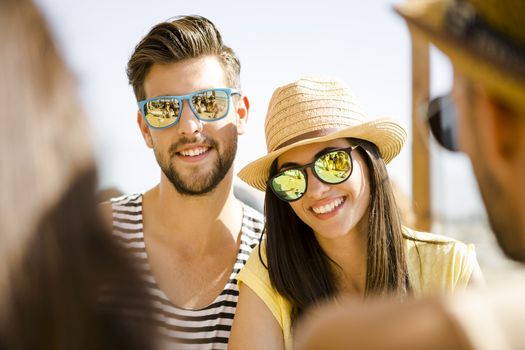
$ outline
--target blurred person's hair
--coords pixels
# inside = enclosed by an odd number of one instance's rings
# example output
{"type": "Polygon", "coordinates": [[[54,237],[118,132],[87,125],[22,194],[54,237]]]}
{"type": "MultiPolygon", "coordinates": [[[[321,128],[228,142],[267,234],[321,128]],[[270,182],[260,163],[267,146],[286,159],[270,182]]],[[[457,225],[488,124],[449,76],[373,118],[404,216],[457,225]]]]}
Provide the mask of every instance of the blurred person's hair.
{"type": "Polygon", "coordinates": [[[96,194],[96,197],[97,203],[102,203],[121,196],[124,194],[121,190],[116,187],[109,187],[107,188],[103,188],[98,190],[96,194]]]}
{"type": "MultiPolygon", "coordinates": [[[[151,342],[146,329],[140,319],[127,322],[123,315],[127,308],[124,297],[140,300],[144,291],[138,274],[106,228],[100,217],[95,201],[96,172],[86,126],[71,76],[55,46],[44,19],[31,0],[0,0],[0,77],[0,186],[2,190],[0,205],[0,349],[148,349],[151,342]]],[[[133,308],[138,314],[148,315],[148,306],[140,302],[133,308]]]]}
{"type": "Polygon", "coordinates": [[[142,100],[146,98],[144,87],[144,80],[150,69],[155,64],[166,64],[180,62],[185,60],[207,56],[214,56],[218,58],[223,67],[229,87],[240,89],[240,62],[233,50],[224,44],[220,33],[211,21],[201,16],[180,16],[169,22],[163,22],[153,27],[150,31],[137,45],[128,63],[127,70],[128,79],[133,88],[137,100],[142,100]]]}

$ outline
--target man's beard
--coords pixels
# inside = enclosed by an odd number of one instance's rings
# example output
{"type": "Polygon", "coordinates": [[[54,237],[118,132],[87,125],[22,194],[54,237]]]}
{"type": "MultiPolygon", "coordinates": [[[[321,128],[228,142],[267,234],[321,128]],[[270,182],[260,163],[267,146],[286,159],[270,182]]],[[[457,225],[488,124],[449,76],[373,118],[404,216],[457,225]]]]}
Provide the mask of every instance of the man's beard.
{"type": "Polygon", "coordinates": [[[176,150],[185,144],[191,143],[195,143],[196,139],[182,138],[175,143],[171,145],[168,151],[168,160],[155,149],[155,155],[160,168],[179,194],[190,196],[203,196],[213,191],[221,182],[231,168],[233,164],[237,149],[237,141],[238,137],[236,125],[229,128],[225,128],[222,132],[226,133],[225,138],[228,142],[223,145],[223,150],[214,139],[207,138],[204,143],[211,148],[216,150],[218,155],[212,170],[206,174],[201,176],[195,177],[189,176],[186,180],[175,168],[171,160],[176,154],[176,150]]]}
{"type": "Polygon", "coordinates": [[[520,226],[520,216],[521,214],[519,210],[506,194],[506,190],[500,185],[485,164],[474,167],[481,195],[487,211],[491,228],[494,232],[499,245],[507,256],[512,259],[521,262],[525,262],[525,244],[522,229],[520,226]]]}

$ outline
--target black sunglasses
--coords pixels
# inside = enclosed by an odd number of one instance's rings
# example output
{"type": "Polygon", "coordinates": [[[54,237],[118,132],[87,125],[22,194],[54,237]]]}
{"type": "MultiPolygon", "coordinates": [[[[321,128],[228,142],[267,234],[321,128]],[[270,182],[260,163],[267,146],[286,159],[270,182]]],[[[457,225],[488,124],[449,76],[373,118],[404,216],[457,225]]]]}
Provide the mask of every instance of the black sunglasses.
{"type": "Polygon", "coordinates": [[[447,150],[455,152],[459,150],[458,136],[457,113],[455,106],[450,95],[446,95],[435,98],[429,102],[427,112],[427,121],[432,134],[438,143],[447,150]]]}
{"type": "Polygon", "coordinates": [[[285,169],[269,179],[268,185],[279,199],[289,202],[299,200],[307,190],[308,183],[306,169],[311,168],[314,175],[322,182],[328,184],[338,184],[347,180],[351,175],[353,168],[353,161],[350,153],[359,145],[355,145],[350,147],[341,149],[329,150],[321,154],[311,163],[301,166],[285,169]]]}

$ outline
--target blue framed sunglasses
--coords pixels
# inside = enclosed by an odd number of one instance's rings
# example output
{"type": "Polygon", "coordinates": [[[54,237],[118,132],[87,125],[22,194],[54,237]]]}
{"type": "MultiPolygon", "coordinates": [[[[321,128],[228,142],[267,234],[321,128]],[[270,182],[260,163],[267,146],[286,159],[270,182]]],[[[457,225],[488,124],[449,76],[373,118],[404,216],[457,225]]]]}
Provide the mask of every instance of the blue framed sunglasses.
{"type": "Polygon", "coordinates": [[[231,96],[241,94],[240,90],[229,88],[214,88],[197,91],[183,96],[160,96],[140,101],[138,103],[139,108],[148,126],[155,129],[162,129],[170,127],[176,124],[179,120],[182,112],[184,100],[188,100],[189,105],[193,113],[199,120],[207,122],[217,121],[227,116],[229,112],[231,96]]]}
{"type": "Polygon", "coordinates": [[[276,174],[268,180],[268,185],[277,197],[283,201],[290,202],[300,199],[307,192],[308,183],[306,169],[310,168],[315,177],[325,184],[339,184],[347,180],[351,176],[353,168],[353,162],[351,152],[359,146],[355,145],[347,148],[329,150],[321,154],[311,163],[301,166],[288,168],[276,174]]]}

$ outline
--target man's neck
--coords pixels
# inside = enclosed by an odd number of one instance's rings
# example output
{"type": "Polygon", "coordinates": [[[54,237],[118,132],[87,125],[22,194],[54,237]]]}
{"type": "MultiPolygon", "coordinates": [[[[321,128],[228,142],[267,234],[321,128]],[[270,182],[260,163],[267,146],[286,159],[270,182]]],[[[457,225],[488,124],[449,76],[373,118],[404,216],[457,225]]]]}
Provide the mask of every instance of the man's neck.
{"type": "Polygon", "coordinates": [[[168,297],[171,302],[183,308],[202,308],[212,303],[225,287],[237,258],[240,240],[239,235],[242,225],[242,204],[233,197],[232,177],[229,173],[215,190],[204,196],[182,196],[169,184],[162,182],[144,195],[142,208],[144,241],[151,270],[159,287],[168,297]]]}
{"type": "Polygon", "coordinates": [[[143,206],[144,224],[148,229],[147,234],[153,234],[157,235],[168,243],[186,246],[190,250],[205,251],[209,247],[225,239],[237,238],[242,223],[242,207],[239,201],[233,196],[233,176],[231,171],[212,192],[201,196],[189,196],[178,193],[171,183],[165,179],[155,187],[144,194],[143,206]]]}

